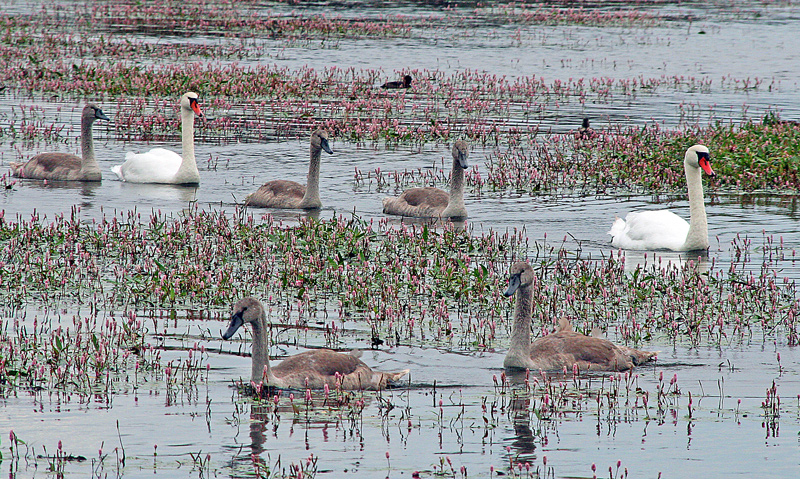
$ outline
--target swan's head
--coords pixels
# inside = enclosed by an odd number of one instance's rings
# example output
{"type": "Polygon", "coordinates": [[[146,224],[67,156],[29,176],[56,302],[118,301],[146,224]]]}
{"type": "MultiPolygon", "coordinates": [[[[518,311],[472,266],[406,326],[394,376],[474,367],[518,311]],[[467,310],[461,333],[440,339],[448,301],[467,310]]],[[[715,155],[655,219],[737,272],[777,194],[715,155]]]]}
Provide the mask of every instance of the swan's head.
{"type": "Polygon", "coordinates": [[[256,323],[264,314],[264,310],[260,301],[252,297],[248,297],[239,300],[234,306],[228,329],[222,334],[222,338],[226,340],[231,338],[236,332],[236,331],[246,323],[256,323]]]}
{"type": "Polygon", "coordinates": [[[460,168],[465,169],[469,167],[467,159],[469,152],[469,147],[466,141],[460,139],[455,141],[453,145],[452,153],[454,161],[460,168]]]}
{"type": "Polygon", "coordinates": [[[504,294],[505,296],[510,297],[520,288],[524,288],[530,286],[534,280],[534,273],[532,267],[526,262],[519,261],[512,266],[509,271],[509,278],[508,287],[504,294]]]}
{"type": "Polygon", "coordinates": [[[333,154],[333,152],[329,145],[328,138],[328,132],[322,129],[317,129],[312,133],[311,140],[311,147],[313,151],[318,151],[323,150],[330,154],[333,154]]]}
{"type": "Polygon", "coordinates": [[[685,164],[696,169],[701,168],[707,174],[712,177],[714,177],[715,173],[711,167],[709,150],[706,146],[700,145],[694,145],[687,150],[685,157],[685,164]]]}
{"type": "Polygon", "coordinates": [[[181,98],[180,104],[182,109],[186,110],[190,110],[194,113],[199,116],[204,116],[199,106],[198,100],[199,96],[193,92],[186,92],[181,98]]]}
{"type": "Polygon", "coordinates": [[[99,119],[110,121],[110,118],[107,117],[101,109],[94,104],[87,104],[83,109],[82,113],[82,117],[90,119],[92,121],[99,119]]]}
{"type": "Polygon", "coordinates": [[[411,75],[405,75],[403,78],[403,83],[405,88],[409,88],[410,87],[412,82],[412,78],[411,75]]]}

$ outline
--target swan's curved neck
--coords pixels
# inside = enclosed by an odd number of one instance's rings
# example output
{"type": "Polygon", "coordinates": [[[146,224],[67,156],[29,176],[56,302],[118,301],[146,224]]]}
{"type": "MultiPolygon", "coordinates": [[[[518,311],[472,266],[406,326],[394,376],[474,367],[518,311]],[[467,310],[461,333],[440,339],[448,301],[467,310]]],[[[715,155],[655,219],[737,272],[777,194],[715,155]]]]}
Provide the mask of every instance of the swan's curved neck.
{"type": "Polygon", "coordinates": [[[442,215],[444,217],[466,217],[467,215],[464,200],[464,170],[460,166],[457,159],[454,158],[451,173],[451,185],[448,204],[442,215]]]}
{"type": "Polygon", "coordinates": [[[689,229],[684,247],[686,251],[705,249],[709,247],[708,236],[708,228],[707,217],[704,204],[704,197],[702,181],[702,171],[698,168],[694,168],[688,165],[685,165],[686,178],[687,182],[690,211],[690,216],[689,229]]]}
{"type": "Polygon", "coordinates": [[[306,190],[300,206],[302,208],[321,208],[321,200],[319,194],[319,180],[321,153],[321,148],[313,146],[312,144],[310,152],[310,159],[306,190]]]}
{"type": "Polygon", "coordinates": [[[92,128],[94,121],[94,117],[86,115],[82,117],[81,124],[81,149],[82,153],[81,172],[84,175],[100,175],[100,169],[95,157],[93,142],[92,128]]]}
{"type": "Polygon", "coordinates": [[[527,362],[530,354],[531,338],[532,291],[531,285],[520,286],[516,294],[516,301],[513,325],[509,350],[507,356],[515,358],[522,362],[527,362]]]}
{"type": "Polygon", "coordinates": [[[190,110],[181,108],[182,132],[182,162],[176,174],[176,182],[181,183],[199,183],[199,174],[195,157],[194,146],[194,113],[190,110]]]}
{"type": "Polygon", "coordinates": [[[271,375],[269,360],[269,341],[267,327],[266,317],[263,312],[257,321],[251,324],[253,338],[252,349],[252,361],[251,380],[257,384],[264,382],[268,382],[268,379],[271,375]],[[266,377],[265,374],[265,367],[266,369],[266,377]]]}

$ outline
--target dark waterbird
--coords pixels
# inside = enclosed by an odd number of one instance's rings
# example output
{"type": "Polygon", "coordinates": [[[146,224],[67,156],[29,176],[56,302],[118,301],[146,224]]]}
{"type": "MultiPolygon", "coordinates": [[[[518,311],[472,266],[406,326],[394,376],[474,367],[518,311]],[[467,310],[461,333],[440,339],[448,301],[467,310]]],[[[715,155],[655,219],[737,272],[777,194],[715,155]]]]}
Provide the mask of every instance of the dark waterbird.
{"type": "Polygon", "coordinates": [[[384,83],[380,88],[387,89],[395,89],[410,88],[412,81],[412,77],[409,75],[405,75],[401,81],[392,81],[384,83]]]}

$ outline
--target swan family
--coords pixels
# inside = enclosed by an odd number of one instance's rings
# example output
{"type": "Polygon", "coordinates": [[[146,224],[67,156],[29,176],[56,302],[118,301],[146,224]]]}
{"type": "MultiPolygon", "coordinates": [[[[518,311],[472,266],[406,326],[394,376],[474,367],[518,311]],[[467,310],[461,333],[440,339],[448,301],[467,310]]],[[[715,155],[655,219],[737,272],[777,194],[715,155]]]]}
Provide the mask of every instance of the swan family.
{"type": "MultiPolygon", "coordinates": [[[[687,149],[683,161],[687,185],[690,213],[689,223],[669,210],[631,212],[623,219],[617,217],[608,232],[613,247],[630,250],[668,250],[682,252],[708,249],[708,223],[703,197],[702,172],[714,177],[708,148],[698,144],[687,149]]],[[[124,163],[112,167],[111,171],[122,181],[133,183],[150,183],[195,186],[201,182],[194,147],[194,121],[196,116],[203,117],[197,92],[186,92],[180,99],[182,155],[160,147],[143,153],[128,152],[124,163]]],[[[411,217],[462,220],[468,216],[464,200],[464,173],[468,166],[469,145],[461,138],[452,144],[452,165],[449,192],[433,187],[408,188],[398,196],[383,198],[383,213],[411,217]]],[[[101,172],[95,156],[91,126],[97,119],[110,120],[94,103],[83,108],[81,119],[81,157],[65,153],[40,153],[25,163],[11,162],[11,174],[16,177],[48,180],[101,182],[101,172]]],[[[305,186],[291,180],[270,180],[245,198],[244,206],[312,210],[322,208],[319,184],[321,151],[332,154],[327,131],[318,129],[311,133],[309,169],[305,186]]],[[[587,138],[594,134],[586,117],[577,133],[580,138],[587,138]]],[[[384,83],[383,88],[409,87],[412,77],[405,75],[402,86],[399,82],[384,83]]]]}
{"type": "MultiPolygon", "coordinates": [[[[516,296],[510,345],[503,363],[507,369],[559,370],[577,368],[583,371],[626,371],[654,359],[657,353],[617,345],[596,335],[588,336],[574,331],[567,319],[561,318],[556,331],[531,341],[531,319],[537,278],[532,267],[523,261],[511,265],[505,297],[516,296]]],[[[221,337],[228,341],[245,324],[252,332],[251,382],[281,388],[308,389],[330,388],[379,390],[396,383],[408,375],[409,369],[391,372],[375,371],[362,361],[356,352],[342,353],[327,349],[311,350],[292,356],[273,366],[269,362],[269,324],[262,302],[247,296],[234,304],[229,326],[221,337]]],[[[613,247],[634,250],[696,251],[708,248],[708,224],[703,197],[702,174],[714,176],[708,147],[695,145],[686,150],[684,164],[690,209],[689,223],[669,210],[631,212],[623,219],[617,218],[609,232],[613,247]]],[[[194,121],[196,116],[203,116],[196,92],[187,92],[180,99],[182,155],[159,147],[144,153],[127,153],[125,162],[110,169],[124,182],[198,185],[200,181],[194,150],[194,121]]],[[[464,172],[468,167],[469,146],[465,140],[459,139],[452,144],[452,166],[449,192],[431,187],[406,189],[397,197],[388,197],[383,200],[383,212],[390,215],[457,220],[468,217],[464,201],[464,172]]],[[[94,103],[83,107],[81,118],[81,156],[62,153],[40,153],[25,163],[11,163],[12,175],[23,178],[64,181],[101,182],[101,173],[94,151],[92,125],[97,120],[110,120],[94,103]]],[[[319,128],[311,133],[309,167],[306,186],[287,180],[271,180],[245,198],[245,206],[312,210],[322,208],[319,188],[321,153],[333,154],[327,131],[319,128]]],[[[403,85],[383,88],[408,88],[411,78],[406,75],[403,85]]],[[[584,121],[583,131],[589,131],[588,121],[584,121]]]]}

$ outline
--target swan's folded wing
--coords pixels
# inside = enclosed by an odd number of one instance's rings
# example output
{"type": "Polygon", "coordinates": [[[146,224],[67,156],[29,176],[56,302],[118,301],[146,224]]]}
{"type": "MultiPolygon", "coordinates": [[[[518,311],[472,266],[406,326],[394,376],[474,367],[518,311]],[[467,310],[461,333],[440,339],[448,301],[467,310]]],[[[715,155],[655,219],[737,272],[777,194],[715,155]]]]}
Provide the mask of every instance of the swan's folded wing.
{"type": "Polygon", "coordinates": [[[287,358],[277,365],[272,368],[274,375],[279,377],[289,374],[312,377],[316,376],[329,377],[335,376],[338,373],[343,376],[354,372],[358,369],[365,366],[361,360],[349,354],[338,353],[330,350],[315,350],[298,354],[287,358]]]}
{"type": "MultiPolygon", "coordinates": [[[[137,183],[168,183],[174,178],[182,162],[182,157],[176,153],[163,148],[156,148],[144,153],[136,153],[128,152],[126,155],[126,161],[120,166],[120,171],[125,181],[137,183]]],[[[112,168],[115,173],[120,174],[112,168]]]]}
{"type": "Polygon", "coordinates": [[[66,171],[73,170],[80,170],[82,159],[78,156],[66,153],[42,153],[32,158],[26,166],[26,170],[33,168],[42,173],[48,173],[62,169],[66,171]]]}
{"type": "Polygon", "coordinates": [[[429,187],[425,187],[421,188],[413,188],[406,190],[401,194],[400,198],[405,201],[408,205],[413,206],[441,207],[443,208],[447,206],[449,202],[449,195],[444,191],[437,188],[429,187]]]}
{"type": "Polygon", "coordinates": [[[625,221],[626,226],[625,233],[633,240],[642,240],[655,237],[672,236],[685,238],[689,227],[688,223],[683,219],[674,213],[668,210],[656,210],[652,211],[633,212],[628,214],[625,221]]]}

